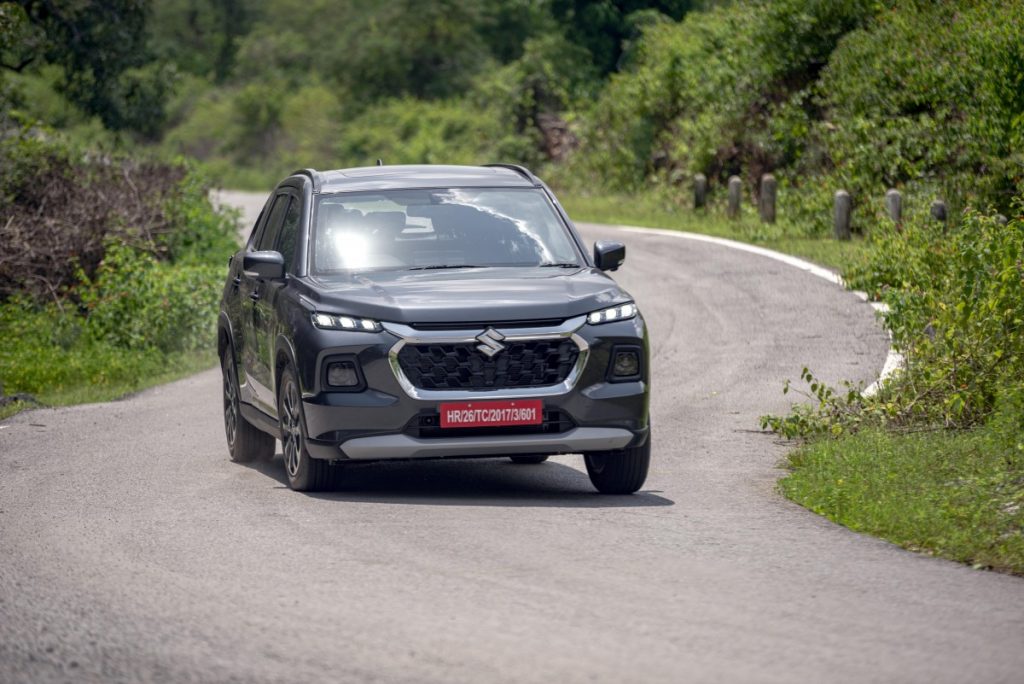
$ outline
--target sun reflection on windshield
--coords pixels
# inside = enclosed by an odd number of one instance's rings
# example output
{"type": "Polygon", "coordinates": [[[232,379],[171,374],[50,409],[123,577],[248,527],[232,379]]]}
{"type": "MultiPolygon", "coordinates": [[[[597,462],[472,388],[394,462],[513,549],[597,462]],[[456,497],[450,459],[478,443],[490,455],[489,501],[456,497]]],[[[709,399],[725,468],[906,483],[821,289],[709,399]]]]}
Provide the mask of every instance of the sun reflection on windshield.
{"type": "Polygon", "coordinates": [[[370,266],[371,241],[364,235],[352,231],[336,232],[333,237],[335,253],[339,256],[344,268],[352,269],[370,266]]]}

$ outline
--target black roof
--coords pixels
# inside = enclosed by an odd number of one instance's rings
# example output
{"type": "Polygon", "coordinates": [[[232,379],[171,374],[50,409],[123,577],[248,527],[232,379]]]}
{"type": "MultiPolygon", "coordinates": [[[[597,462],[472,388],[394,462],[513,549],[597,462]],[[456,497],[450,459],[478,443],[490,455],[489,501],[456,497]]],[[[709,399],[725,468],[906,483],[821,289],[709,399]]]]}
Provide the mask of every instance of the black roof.
{"type": "Polygon", "coordinates": [[[315,192],[342,192],[393,189],[445,187],[538,187],[541,183],[526,168],[510,165],[465,166],[445,165],[384,165],[325,171],[306,169],[298,171],[293,175],[305,175],[312,179],[315,192]]]}

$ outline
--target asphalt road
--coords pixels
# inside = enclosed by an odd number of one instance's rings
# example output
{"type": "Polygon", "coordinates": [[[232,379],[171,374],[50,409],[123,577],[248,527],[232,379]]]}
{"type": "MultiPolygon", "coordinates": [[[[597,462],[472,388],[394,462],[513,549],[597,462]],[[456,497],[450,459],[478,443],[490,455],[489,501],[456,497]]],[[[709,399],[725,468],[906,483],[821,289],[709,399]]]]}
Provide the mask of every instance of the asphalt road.
{"type": "Polygon", "coordinates": [[[294,494],[284,486],[281,460],[251,467],[228,462],[221,421],[219,373],[216,369],[113,403],[26,412],[0,425],[0,681],[606,682],[803,681],[868,682],[1021,682],[1024,678],[1024,580],[917,555],[838,527],[784,500],[773,490],[784,449],[756,430],[759,413],[786,409],[780,386],[807,364],[824,378],[872,381],[883,364],[887,344],[868,305],[833,285],[779,262],[709,244],[586,225],[587,238],[616,237],[628,244],[627,265],[616,276],[636,297],[651,327],[654,349],[654,462],[645,490],[631,497],[606,497],[594,493],[577,457],[560,457],[542,466],[515,466],[504,460],[374,464],[354,468],[341,490],[317,495],[294,494]]]}

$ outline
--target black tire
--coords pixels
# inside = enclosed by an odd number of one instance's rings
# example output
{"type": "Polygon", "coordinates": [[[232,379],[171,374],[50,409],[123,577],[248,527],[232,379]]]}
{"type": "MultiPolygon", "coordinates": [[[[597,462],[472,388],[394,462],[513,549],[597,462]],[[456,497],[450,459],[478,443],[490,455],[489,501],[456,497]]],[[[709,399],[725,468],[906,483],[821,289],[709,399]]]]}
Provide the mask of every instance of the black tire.
{"type": "Polygon", "coordinates": [[[287,365],[282,372],[278,389],[278,412],[285,471],[290,488],[296,491],[317,491],[330,488],[333,484],[336,470],[328,461],[312,458],[306,448],[306,439],[305,424],[300,390],[296,374],[291,365],[287,365]]]}
{"type": "Polygon", "coordinates": [[[548,455],[531,455],[529,456],[513,456],[509,457],[512,463],[519,464],[540,464],[544,462],[548,459],[548,455]]]}
{"type": "Polygon", "coordinates": [[[248,422],[241,414],[237,371],[232,350],[229,346],[225,351],[222,360],[224,423],[230,458],[235,462],[245,463],[260,459],[270,460],[274,455],[275,443],[274,437],[260,430],[248,422]]]}
{"type": "Polygon", "coordinates": [[[631,494],[642,488],[648,473],[651,450],[651,439],[649,435],[646,443],[641,446],[614,451],[585,453],[586,468],[592,484],[603,494],[631,494]]]}

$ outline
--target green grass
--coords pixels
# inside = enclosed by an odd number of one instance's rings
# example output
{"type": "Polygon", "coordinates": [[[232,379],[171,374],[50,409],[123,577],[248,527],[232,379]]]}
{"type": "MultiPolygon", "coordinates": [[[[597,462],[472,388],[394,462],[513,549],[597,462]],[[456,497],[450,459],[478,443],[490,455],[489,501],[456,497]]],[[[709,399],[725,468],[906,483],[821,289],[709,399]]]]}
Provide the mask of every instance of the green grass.
{"type": "Polygon", "coordinates": [[[574,221],[654,227],[699,233],[746,242],[803,258],[818,264],[841,272],[850,266],[863,261],[868,251],[865,241],[858,237],[848,242],[842,242],[830,238],[799,235],[800,231],[783,222],[769,225],[762,223],[750,207],[746,207],[739,218],[732,220],[726,218],[721,208],[713,206],[706,211],[679,206],[653,194],[636,196],[604,194],[595,196],[559,191],[559,199],[574,221]]]}
{"type": "MultiPolygon", "coordinates": [[[[82,320],[77,314],[62,315],[55,307],[33,308],[13,301],[0,306],[0,395],[27,394],[44,406],[59,406],[112,400],[149,387],[180,378],[215,365],[217,360],[212,348],[198,350],[163,352],[152,346],[131,348],[96,339],[85,330],[82,320]]],[[[34,406],[31,402],[13,402],[0,407],[0,419],[34,406]]]]}
{"type": "MultiPolygon", "coordinates": [[[[210,368],[217,364],[216,354],[210,351],[163,354],[150,350],[127,350],[92,345],[68,350],[40,349],[36,360],[21,358],[13,365],[9,354],[0,359],[0,377],[4,382],[4,390],[10,395],[17,393],[29,394],[41,405],[50,407],[109,401],[210,368]]],[[[37,406],[29,402],[16,401],[0,406],[0,420],[37,406]]]]}
{"type": "Polygon", "coordinates": [[[34,408],[33,404],[20,401],[14,401],[0,405],[0,421],[27,409],[34,408]]]}
{"type": "Polygon", "coordinates": [[[941,431],[900,435],[872,429],[836,440],[823,440],[800,447],[788,456],[792,472],[779,483],[783,493],[794,501],[849,528],[881,537],[901,546],[985,568],[1024,574],[1024,446],[1019,415],[1017,420],[993,423],[970,433],[952,434],[941,431]]]}

